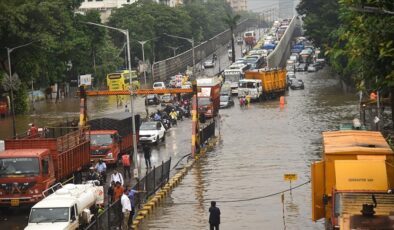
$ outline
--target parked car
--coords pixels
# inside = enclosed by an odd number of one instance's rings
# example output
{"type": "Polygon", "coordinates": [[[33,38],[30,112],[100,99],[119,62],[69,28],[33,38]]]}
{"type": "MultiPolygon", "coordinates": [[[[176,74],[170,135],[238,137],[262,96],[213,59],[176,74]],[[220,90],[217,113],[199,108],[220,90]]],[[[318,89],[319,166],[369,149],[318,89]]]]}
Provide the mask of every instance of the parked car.
{"type": "Polygon", "coordinates": [[[153,83],[153,89],[165,89],[166,87],[164,82],[157,82],[153,83]]]}
{"type": "Polygon", "coordinates": [[[305,63],[301,63],[296,67],[296,71],[301,72],[307,71],[307,65],[305,63]]]}
{"type": "Polygon", "coordinates": [[[162,94],[161,101],[161,105],[170,104],[172,104],[173,100],[172,96],[170,95],[172,94],[164,94],[163,96],[162,94]]]}
{"type": "Polygon", "coordinates": [[[145,105],[156,105],[160,104],[160,100],[158,95],[156,94],[149,94],[147,95],[146,96],[145,101],[145,105]]]}
{"type": "Polygon", "coordinates": [[[290,88],[294,90],[295,89],[304,89],[304,82],[300,79],[295,79],[291,81],[290,88]]]}
{"type": "Polygon", "coordinates": [[[309,65],[307,69],[308,72],[316,72],[317,70],[318,69],[314,66],[316,65],[309,65]]]}
{"type": "Polygon", "coordinates": [[[203,64],[205,69],[206,68],[213,68],[215,64],[213,60],[214,59],[210,59],[208,60],[206,60],[203,64]]]}
{"type": "Polygon", "coordinates": [[[292,81],[296,79],[296,76],[294,72],[287,72],[287,80],[288,86],[290,86],[292,81]]]}
{"type": "Polygon", "coordinates": [[[139,141],[142,143],[153,143],[158,144],[160,140],[164,142],[165,140],[165,128],[161,121],[149,121],[145,122],[142,122],[139,131],[139,141]]]}
{"type": "Polygon", "coordinates": [[[234,105],[234,102],[231,96],[227,95],[221,95],[220,98],[220,108],[226,108],[230,107],[234,105]]]}

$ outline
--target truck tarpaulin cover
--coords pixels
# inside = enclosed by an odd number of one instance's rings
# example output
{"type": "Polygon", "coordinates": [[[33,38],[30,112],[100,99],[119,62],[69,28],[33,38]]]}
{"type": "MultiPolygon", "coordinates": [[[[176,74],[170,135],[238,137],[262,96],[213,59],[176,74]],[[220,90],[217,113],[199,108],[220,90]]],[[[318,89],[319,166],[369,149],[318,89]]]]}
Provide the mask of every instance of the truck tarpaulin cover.
{"type": "MultiPolygon", "coordinates": [[[[116,113],[105,115],[105,116],[101,118],[97,118],[93,120],[87,121],[90,126],[91,130],[117,130],[121,136],[125,136],[130,133],[132,132],[132,117],[130,113],[126,112],[119,112],[121,113],[116,113]]],[[[140,115],[135,115],[136,130],[138,130],[140,122],[140,115]]]]}
{"type": "Polygon", "coordinates": [[[335,160],[336,190],[352,190],[375,191],[388,191],[388,179],[387,175],[386,164],[384,160],[370,160],[372,161],[364,160],[335,160]]]}

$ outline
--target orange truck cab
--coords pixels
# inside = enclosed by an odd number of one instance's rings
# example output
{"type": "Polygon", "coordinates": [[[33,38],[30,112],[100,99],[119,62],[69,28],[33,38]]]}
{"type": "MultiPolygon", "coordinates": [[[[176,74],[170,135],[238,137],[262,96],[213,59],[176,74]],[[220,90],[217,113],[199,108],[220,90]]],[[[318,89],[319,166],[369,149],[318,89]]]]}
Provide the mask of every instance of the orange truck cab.
{"type": "Polygon", "coordinates": [[[201,78],[197,79],[197,88],[198,94],[197,92],[198,102],[198,109],[199,113],[204,113],[205,117],[210,118],[211,118],[215,117],[218,113],[220,105],[220,96],[221,82],[218,77],[214,77],[212,78],[201,78]]]}
{"type": "MultiPolygon", "coordinates": [[[[130,113],[126,112],[120,112],[107,115],[103,117],[88,121],[88,123],[90,126],[90,137],[91,143],[90,148],[91,160],[94,161],[101,159],[108,164],[115,164],[120,162],[122,154],[131,153],[133,149],[132,124],[132,117],[130,113]]],[[[135,120],[137,128],[136,131],[138,135],[138,124],[140,123],[140,119],[139,115],[135,115],[135,120]]],[[[137,134],[137,141],[139,139],[137,134]]]]}
{"type": "MultiPolygon", "coordinates": [[[[391,191],[394,189],[394,158],[393,152],[380,132],[344,130],[338,131],[323,132],[323,142],[324,152],[322,161],[314,162],[311,166],[312,196],[312,220],[316,221],[323,218],[326,220],[326,229],[369,229],[379,223],[386,227],[383,223],[390,223],[389,217],[393,215],[394,205],[394,195],[391,191]]],[[[393,218],[391,218],[391,224],[393,224],[393,218]]]]}
{"type": "Polygon", "coordinates": [[[90,163],[89,148],[89,141],[86,137],[85,132],[77,130],[64,134],[65,130],[60,131],[56,131],[54,127],[47,133],[35,138],[5,139],[5,151],[0,152],[0,207],[9,207],[30,206],[35,204],[43,198],[42,192],[49,188],[57,182],[60,182],[74,176],[75,180],[82,178],[81,170],[88,168],[90,163]]]}

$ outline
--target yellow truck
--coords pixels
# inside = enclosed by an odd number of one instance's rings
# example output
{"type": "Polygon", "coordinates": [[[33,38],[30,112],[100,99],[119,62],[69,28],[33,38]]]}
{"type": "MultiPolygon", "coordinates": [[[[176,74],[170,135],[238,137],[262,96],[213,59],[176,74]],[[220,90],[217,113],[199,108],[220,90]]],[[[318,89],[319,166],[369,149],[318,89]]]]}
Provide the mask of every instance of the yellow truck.
{"type": "MultiPolygon", "coordinates": [[[[249,80],[261,80],[261,99],[268,99],[276,97],[278,95],[282,95],[286,91],[287,87],[286,74],[286,70],[282,69],[270,69],[272,70],[264,69],[258,69],[254,70],[250,70],[245,72],[244,80],[248,81],[249,80]]],[[[248,90],[243,89],[239,95],[240,96],[246,96],[242,94],[248,94],[248,90]]],[[[254,85],[251,86],[247,85],[247,86],[243,88],[250,88],[254,85]]],[[[242,86],[243,81],[240,81],[240,86],[242,86]]]]}
{"type": "Polygon", "coordinates": [[[352,130],[344,130],[340,131],[335,131],[323,132],[323,161],[315,162],[311,165],[312,199],[312,219],[315,221],[324,218],[326,222],[326,229],[393,229],[394,223],[394,196],[393,192],[394,186],[394,156],[392,150],[380,132],[352,130]]]}

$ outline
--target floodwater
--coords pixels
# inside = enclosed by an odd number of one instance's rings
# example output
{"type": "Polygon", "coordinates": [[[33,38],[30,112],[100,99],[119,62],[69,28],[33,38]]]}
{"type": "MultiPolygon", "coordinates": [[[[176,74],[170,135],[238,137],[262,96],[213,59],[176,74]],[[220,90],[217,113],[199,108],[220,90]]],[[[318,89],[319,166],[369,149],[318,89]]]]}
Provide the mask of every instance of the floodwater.
{"type": "Polygon", "coordinates": [[[213,151],[208,153],[206,157],[195,165],[181,183],[170,195],[165,202],[143,225],[142,229],[208,229],[208,222],[210,201],[215,200],[221,211],[221,229],[324,229],[322,222],[315,223],[311,221],[311,201],[310,166],[311,162],[321,159],[321,132],[332,129],[336,129],[341,121],[350,120],[358,115],[357,100],[356,94],[342,92],[339,82],[324,70],[315,73],[298,73],[297,78],[303,79],[305,83],[305,90],[290,90],[286,96],[286,103],[283,109],[280,108],[278,99],[259,103],[253,103],[248,109],[240,109],[237,102],[233,108],[220,110],[220,141],[213,151]],[[298,180],[292,183],[292,187],[307,183],[291,192],[285,192],[283,204],[279,194],[289,188],[290,184],[284,181],[283,176],[287,173],[297,174],[298,180]]]}

